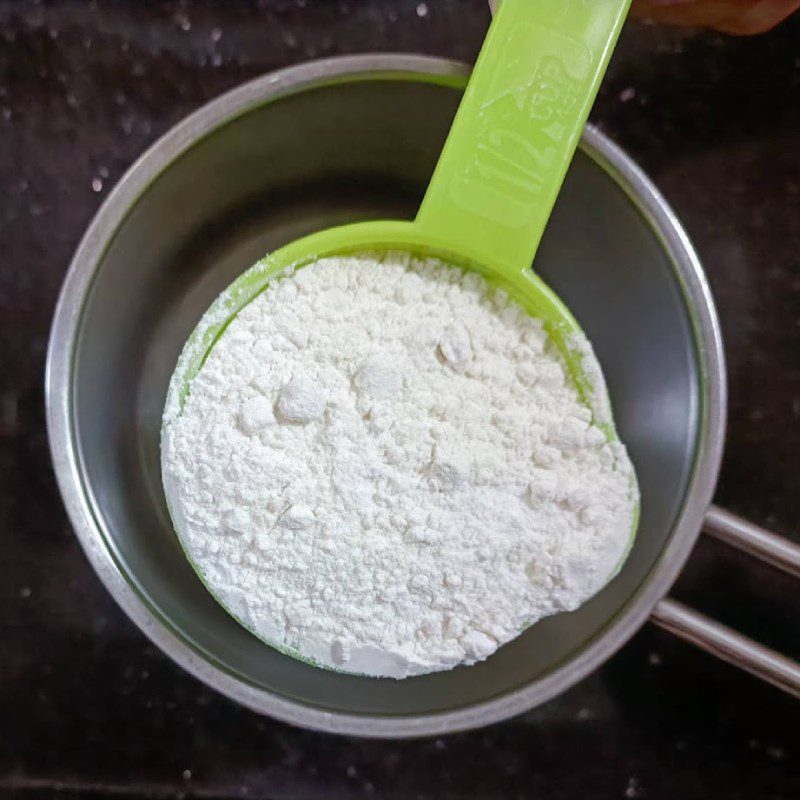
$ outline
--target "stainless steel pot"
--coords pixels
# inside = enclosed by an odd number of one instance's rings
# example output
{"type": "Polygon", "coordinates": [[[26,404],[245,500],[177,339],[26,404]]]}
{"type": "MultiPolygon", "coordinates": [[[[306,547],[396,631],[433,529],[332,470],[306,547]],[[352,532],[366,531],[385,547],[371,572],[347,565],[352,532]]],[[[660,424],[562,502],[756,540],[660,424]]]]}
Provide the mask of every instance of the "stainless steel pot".
{"type": "Polygon", "coordinates": [[[47,366],[47,407],[52,456],[68,513],[91,562],[112,595],[155,644],[207,684],[255,710],[309,728],[362,735],[396,737],[443,733],[492,723],[545,702],[581,679],[616,651],[649,618],[787,688],[800,686],[798,667],[663,597],[679,572],[704,522],[784,565],[800,564],[797,549],[716,510],[706,517],[721,457],[725,418],[726,386],[719,323],[702,269],[679,222],[641,171],[597,130],[587,130],[543,242],[535,267],[576,313],[604,364],[621,432],[637,466],[643,497],[641,527],[631,558],[614,582],[580,610],[542,621],[480,665],[398,682],[334,674],[293,660],[259,642],[225,613],[203,588],[178,545],[167,514],[159,475],[159,427],[166,386],[181,347],[198,318],[218,292],[263,253],[315,229],[358,219],[413,216],[441,148],[466,80],[466,66],[430,58],[371,54],[311,63],[272,74],[236,89],[198,111],[162,138],[133,166],[96,215],[69,268],[53,323],[47,366]]]}

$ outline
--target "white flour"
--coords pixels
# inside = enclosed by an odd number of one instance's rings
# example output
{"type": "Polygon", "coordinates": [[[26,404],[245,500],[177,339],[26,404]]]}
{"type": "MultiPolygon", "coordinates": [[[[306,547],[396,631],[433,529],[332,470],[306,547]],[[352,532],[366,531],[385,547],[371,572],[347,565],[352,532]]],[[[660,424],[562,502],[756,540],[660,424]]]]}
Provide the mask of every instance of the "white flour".
{"type": "MultiPolygon", "coordinates": [[[[630,462],[621,444],[608,444],[569,382],[541,326],[479,278],[436,261],[393,256],[326,259],[272,284],[231,323],[204,363],[180,414],[173,384],[163,424],[162,463],[166,494],[182,544],[210,590],[248,629],[282,649],[339,670],[398,678],[480,661],[541,617],[580,606],[614,575],[629,546],[638,498],[630,462]]],[[[602,376],[587,342],[573,342],[582,352],[603,396],[602,376]]]]}

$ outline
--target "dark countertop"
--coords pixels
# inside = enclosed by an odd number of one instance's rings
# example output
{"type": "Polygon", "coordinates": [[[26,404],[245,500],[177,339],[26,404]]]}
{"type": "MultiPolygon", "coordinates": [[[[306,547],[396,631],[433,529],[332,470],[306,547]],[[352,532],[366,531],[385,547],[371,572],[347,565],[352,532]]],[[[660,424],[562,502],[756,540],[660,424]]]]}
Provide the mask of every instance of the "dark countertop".
{"type": "MultiPolygon", "coordinates": [[[[206,688],[157,651],[118,609],[94,575],[69,527],[50,470],[43,411],[43,365],[50,317],[71,252],[108,190],[142,150],[185,114],[248,77],[311,58],[367,50],[415,51],[472,60],[489,19],[483,0],[242,0],[228,2],[19,2],[0,3],[0,243],[0,537],[3,571],[0,587],[0,795],[12,797],[401,798],[748,798],[797,798],[800,794],[797,702],[648,625],[600,671],[558,699],[519,718],[481,731],[432,740],[391,743],[322,736],[258,717],[206,688]]],[[[730,428],[717,501],[797,540],[800,501],[800,17],[765,36],[745,39],[628,25],[592,117],[649,172],[686,224],[709,273],[724,325],[731,382],[730,428]]],[[[677,597],[770,644],[798,655],[798,590],[790,580],[710,540],[700,542],[674,592],[677,597]]]]}

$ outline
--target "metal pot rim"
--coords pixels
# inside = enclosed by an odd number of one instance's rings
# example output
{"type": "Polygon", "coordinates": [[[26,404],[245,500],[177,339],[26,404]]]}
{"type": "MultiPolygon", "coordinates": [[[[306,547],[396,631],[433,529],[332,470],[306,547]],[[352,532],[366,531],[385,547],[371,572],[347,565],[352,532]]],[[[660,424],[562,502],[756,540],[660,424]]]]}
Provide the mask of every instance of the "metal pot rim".
{"type": "Polygon", "coordinates": [[[390,738],[436,735],[482,726],[508,718],[551,699],[589,674],[621,647],[643,625],[656,603],[667,593],[689,555],[714,492],[722,454],[726,416],[727,385],[720,327],[709,286],[698,258],[676,215],[646,176],[625,153],[592,126],[587,127],[580,146],[618,184],[645,217],[671,257],[690,314],[701,359],[701,420],[694,467],[678,520],[654,568],[631,600],[575,658],[571,659],[541,680],[493,699],[458,710],[416,715],[360,715],[331,711],[295,702],[244,682],[201,655],[164,620],[132,586],[116,562],[96,524],[86,494],[72,416],[72,378],[74,349],[83,307],[98,264],[114,232],[147,186],[183,152],[216,128],[247,111],[279,97],[334,82],[392,76],[461,86],[470,68],[458,62],[425,56],[368,53],[305,63],[265,75],[232,90],[199,109],[161,137],[131,167],[100,208],[79,245],[65,278],[53,318],[46,363],[45,390],[48,434],[55,472],[68,515],[90,562],[112,596],[150,640],[193,675],[220,692],[254,710],[298,726],[334,733],[390,738]]]}

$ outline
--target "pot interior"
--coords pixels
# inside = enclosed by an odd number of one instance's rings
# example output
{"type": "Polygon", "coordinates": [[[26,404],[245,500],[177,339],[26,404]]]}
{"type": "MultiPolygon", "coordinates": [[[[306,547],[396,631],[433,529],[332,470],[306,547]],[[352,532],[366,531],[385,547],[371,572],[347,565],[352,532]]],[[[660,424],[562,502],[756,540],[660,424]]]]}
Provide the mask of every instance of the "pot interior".
{"type": "Polygon", "coordinates": [[[72,378],[72,418],[85,488],[99,526],[124,576],[161,620],[211,664],[247,684],[315,708],[359,714],[411,715],[463,708],[532,684],[574,657],[599,636],[631,601],[648,577],[674,526],[692,473],[700,414],[699,358],[686,301],[676,269],[644,215],[584,146],[572,165],[535,264],[537,270],[570,307],[593,342],[606,374],[619,428],[637,469],[642,491],[642,515],[637,542],[623,571],[605,590],[579,610],[542,621],[480,665],[399,682],[346,676],[323,671],[279,654],[243,629],[216,604],[185,560],[167,515],[159,471],[159,430],[166,388],[180,349],[203,311],[226,285],[264,253],[313,230],[355,220],[414,217],[460,98],[461,87],[416,75],[383,74],[317,84],[250,109],[205,136],[163,170],[136,200],[103,254],[81,313],[72,378]]]}

